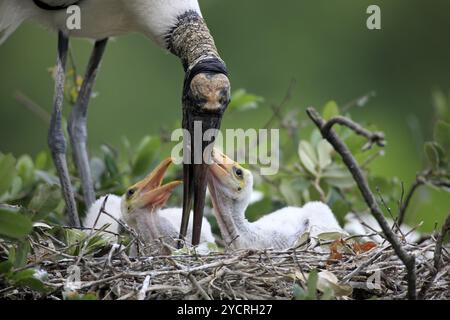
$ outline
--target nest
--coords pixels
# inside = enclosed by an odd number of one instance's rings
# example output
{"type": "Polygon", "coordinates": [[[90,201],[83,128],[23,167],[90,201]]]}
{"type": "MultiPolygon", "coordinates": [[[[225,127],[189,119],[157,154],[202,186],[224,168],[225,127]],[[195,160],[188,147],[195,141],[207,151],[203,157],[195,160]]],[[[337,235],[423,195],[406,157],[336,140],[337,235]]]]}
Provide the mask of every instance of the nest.
{"type": "MultiPolygon", "coordinates": [[[[336,260],[330,260],[330,252],[318,252],[307,248],[282,251],[264,250],[242,250],[204,255],[192,254],[179,254],[139,257],[130,257],[125,249],[117,245],[86,255],[71,256],[64,250],[59,250],[57,240],[47,239],[45,244],[32,243],[34,254],[30,256],[28,268],[40,270],[42,280],[50,290],[45,293],[34,291],[27,287],[19,287],[8,284],[0,275],[0,299],[65,299],[83,296],[88,294],[98,299],[112,300],[144,299],[296,299],[296,288],[302,288],[307,291],[309,274],[314,270],[319,271],[317,298],[323,297],[327,286],[333,289],[332,299],[365,299],[369,298],[390,299],[405,299],[407,290],[406,271],[403,264],[389,245],[380,245],[366,252],[360,253],[345,253],[336,260]],[[40,253],[36,253],[38,246],[40,253]]],[[[417,288],[419,289],[433,277],[433,255],[436,243],[432,238],[418,245],[405,244],[405,250],[416,256],[417,276],[417,288]]],[[[443,265],[425,295],[424,299],[450,299],[450,257],[446,247],[442,253],[443,265]]],[[[0,248],[0,257],[5,258],[7,245],[2,244],[0,248]]]]}

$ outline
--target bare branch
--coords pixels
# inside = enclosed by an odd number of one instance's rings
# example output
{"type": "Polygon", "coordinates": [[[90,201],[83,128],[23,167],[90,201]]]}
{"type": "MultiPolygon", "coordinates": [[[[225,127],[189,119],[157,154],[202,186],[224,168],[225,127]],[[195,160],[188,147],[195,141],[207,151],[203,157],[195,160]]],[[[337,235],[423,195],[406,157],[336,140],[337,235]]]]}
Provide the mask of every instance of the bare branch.
{"type": "Polygon", "coordinates": [[[19,91],[15,92],[14,97],[19,103],[25,107],[30,111],[33,113],[46,124],[48,125],[50,122],[50,114],[43,108],[23,93],[19,91]]]}
{"type": "Polygon", "coordinates": [[[443,242],[446,236],[450,231],[450,213],[449,213],[442,227],[441,231],[438,235],[436,241],[436,245],[434,255],[434,263],[433,270],[431,271],[429,279],[424,283],[420,291],[419,295],[419,299],[423,299],[435,280],[437,275],[442,267],[442,263],[441,258],[443,246],[443,242]]]}
{"type": "Polygon", "coordinates": [[[398,221],[399,226],[401,226],[404,222],[406,214],[406,212],[413,197],[418,188],[426,184],[426,179],[424,176],[428,175],[430,173],[423,173],[418,175],[415,181],[411,187],[408,192],[405,200],[402,204],[400,208],[399,216],[398,221]]]}
{"type": "Polygon", "coordinates": [[[327,135],[334,125],[338,124],[347,127],[352,130],[357,134],[362,136],[368,139],[369,143],[363,147],[363,150],[367,150],[371,148],[375,144],[383,148],[386,144],[384,133],[380,132],[371,132],[361,126],[357,123],[347,118],[340,116],[336,116],[331,119],[327,122],[326,122],[321,130],[323,134],[327,135]]]}
{"type": "Polygon", "coordinates": [[[400,259],[404,264],[407,270],[408,286],[408,298],[414,301],[417,297],[416,288],[416,274],[415,257],[407,253],[402,246],[398,238],[391,229],[378,205],[374,196],[365,178],[361,169],[349,149],[342,141],[332,129],[334,124],[340,124],[348,127],[357,133],[368,138],[373,143],[380,145],[384,145],[384,135],[377,133],[373,133],[363,128],[359,125],[345,118],[341,117],[332,118],[327,123],[313,107],[307,109],[307,114],[321,131],[323,138],[329,142],[340,155],[351,173],[365,201],[370,209],[372,214],[377,221],[387,239],[400,259]]]}

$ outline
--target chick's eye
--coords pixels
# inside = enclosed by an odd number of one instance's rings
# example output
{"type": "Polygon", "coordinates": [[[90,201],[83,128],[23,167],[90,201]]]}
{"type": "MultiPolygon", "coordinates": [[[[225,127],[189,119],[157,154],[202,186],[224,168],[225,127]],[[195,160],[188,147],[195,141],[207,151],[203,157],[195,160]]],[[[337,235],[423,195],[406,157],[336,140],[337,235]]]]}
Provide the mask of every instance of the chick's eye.
{"type": "Polygon", "coordinates": [[[243,173],[242,169],[237,168],[236,170],[235,168],[235,173],[237,177],[242,178],[243,178],[243,173]]]}
{"type": "Polygon", "coordinates": [[[127,197],[129,198],[135,194],[136,190],[134,189],[129,189],[127,193],[127,197]]]}

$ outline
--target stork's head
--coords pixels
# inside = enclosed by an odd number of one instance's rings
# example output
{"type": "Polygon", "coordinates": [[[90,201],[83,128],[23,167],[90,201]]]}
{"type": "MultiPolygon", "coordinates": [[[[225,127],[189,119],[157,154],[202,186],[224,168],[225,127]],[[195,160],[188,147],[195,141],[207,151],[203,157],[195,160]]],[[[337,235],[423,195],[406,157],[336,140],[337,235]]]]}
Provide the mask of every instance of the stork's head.
{"type": "Polygon", "coordinates": [[[227,199],[240,202],[248,203],[250,199],[253,187],[253,178],[252,173],[216,149],[214,149],[213,156],[213,162],[209,167],[208,183],[213,200],[218,201],[222,201],[227,199]]]}
{"type": "Polygon", "coordinates": [[[122,213],[126,222],[131,220],[141,213],[147,214],[152,213],[160,209],[166,203],[174,189],[183,182],[178,181],[174,181],[163,185],[162,182],[165,174],[173,159],[168,158],[162,162],[147,176],[142,180],[129,188],[126,193],[122,197],[122,213]]]}

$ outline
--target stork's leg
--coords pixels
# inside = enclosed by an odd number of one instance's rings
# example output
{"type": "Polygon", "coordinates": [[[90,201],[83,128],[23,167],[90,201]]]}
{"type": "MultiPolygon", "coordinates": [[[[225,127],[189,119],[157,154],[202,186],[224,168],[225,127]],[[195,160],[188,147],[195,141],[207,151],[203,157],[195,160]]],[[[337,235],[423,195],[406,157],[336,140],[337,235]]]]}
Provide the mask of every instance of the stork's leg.
{"type": "Polygon", "coordinates": [[[107,38],[96,42],[90,58],[85,76],[75,105],[70,116],[68,126],[68,130],[73,150],[73,156],[81,181],[84,198],[86,206],[89,207],[95,202],[95,193],[89,164],[89,160],[87,152],[87,128],[86,124],[87,120],[87,113],[89,102],[91,96],[97,73],[108,40],[107,38]]]}
{"type": "Polygon", "coordinates": [[[55,87],[53,107],[48,137],[48,143],[59,178],[64,199],[66,204],[69,217],[69,223],[73,226],[79,226],[80,224],[75,200],[67,165],[66,156],[66,142],[62,128],[62,109],[64,97],[65,67],[66,65],[69,40],[62,32],[59,32],[58,37],[58,50],[56,70],[55,87]]]}

